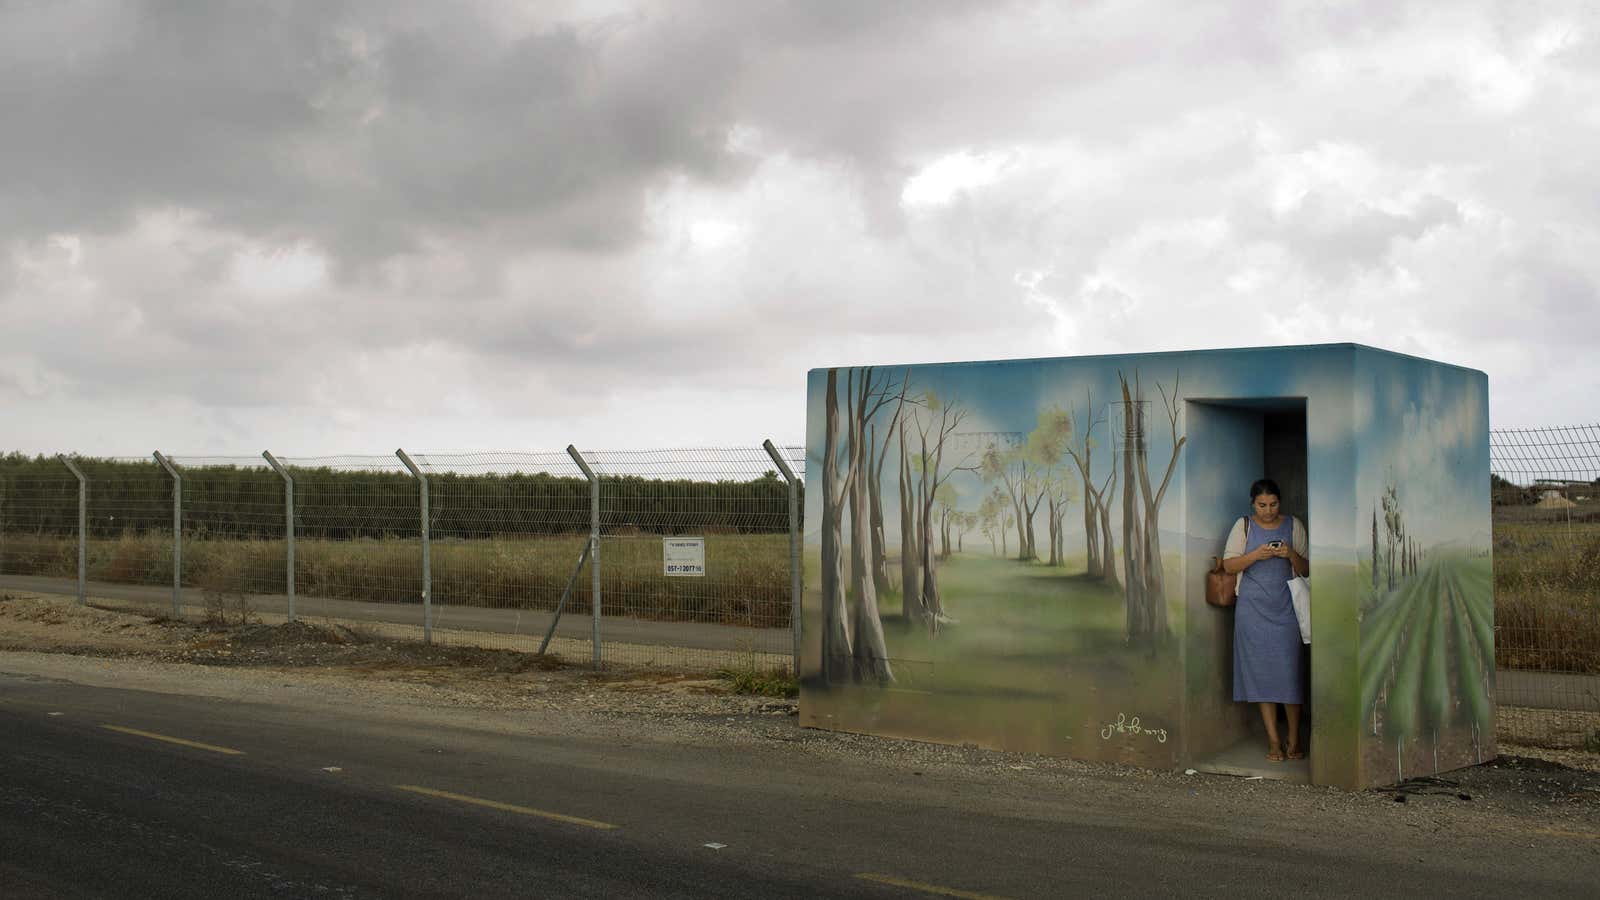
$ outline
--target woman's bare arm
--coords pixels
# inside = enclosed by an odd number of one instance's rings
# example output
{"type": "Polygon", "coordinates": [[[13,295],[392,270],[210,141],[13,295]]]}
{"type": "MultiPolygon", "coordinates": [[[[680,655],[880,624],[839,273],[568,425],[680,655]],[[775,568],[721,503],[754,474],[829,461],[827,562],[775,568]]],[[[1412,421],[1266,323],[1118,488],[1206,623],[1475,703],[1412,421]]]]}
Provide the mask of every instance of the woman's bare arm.
{"type": "Polygon", "coordinates": [[[1262,544],[1253,551],[1236,556],[1226,558],[1222,560],[1223,571],[1234,574],[1244,571],[1252,565],[1271,555],[1271,549],[1262,544]]]}

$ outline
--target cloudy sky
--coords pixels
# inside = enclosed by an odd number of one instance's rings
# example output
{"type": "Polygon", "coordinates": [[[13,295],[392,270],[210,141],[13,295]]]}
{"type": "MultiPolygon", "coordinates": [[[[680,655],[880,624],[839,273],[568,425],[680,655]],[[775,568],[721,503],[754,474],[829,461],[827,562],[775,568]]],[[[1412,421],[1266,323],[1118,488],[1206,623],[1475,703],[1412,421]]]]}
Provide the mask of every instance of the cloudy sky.
{"type": "Polygon", "coordinates": [[[856,2],[135,2],[0,1],[0,449],[101,454],[386,452],[390,449],[703,446],[801,440],[806,369],[818,366],[1353,341],[1485,369],[1495,427],[1594,422],[1600,370],[1600,14],[1588,3],[1268,4],[856,2]]]}

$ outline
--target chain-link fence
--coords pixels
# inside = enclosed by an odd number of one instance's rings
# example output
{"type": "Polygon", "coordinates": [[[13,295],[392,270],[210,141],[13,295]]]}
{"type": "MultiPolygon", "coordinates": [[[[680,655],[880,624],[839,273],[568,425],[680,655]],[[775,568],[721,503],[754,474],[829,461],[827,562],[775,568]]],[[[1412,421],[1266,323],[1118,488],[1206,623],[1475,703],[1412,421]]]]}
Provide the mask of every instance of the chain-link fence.
{"type": "Polygon", "coordinates": [[[153,459],[114,458],[71,461],[6,457],[0,467],[0,573],[77,578],[81,569],[88,579],[138,585],[171,584],[175,562],[170,530],[173,517],[173,482],[153,459]]]}
{"type": "MultiPolygon", "coordinates": [[[[354,623],[385,634],[490,647],[550,651],[576,660],[707,668],[787,666],[794,646],[799,491],[791,525],[790,475],[803,470],[802,447],[728,449],[282,457],[197,457],[74,459],[7,457],[0,459],[0,574],[9,584],[71,593],[81,577],[95,598],[181,615],[254,615],[271,622],[298,615],[354,623]],[[175,487],[182,542],[174,543],[175,487]]],[[[1502,740],[1600,749],[1600,425],[1498,430],[1491,432],[1499,729],[1502,740]]]]}
{"type": "Polygon", "coordinates": [[[1600,425],[1530,429],[1498,429],[1491,432],[1497,684],[1500,738],[1507,741],[1600,751],[1600,425]]]}
{"type": "MultiPolygon", "coordinates": [[[[608,616],[667,623],[684,638],[657,646],[624,641],[608,642],[602,649],[607,660],[694,665],[701,663],[708,636],[732,643],[739,653],[767,667],[792,654],[792,567],[788,486],[773,458],[762,448],[729,450],[601,451],[589,455],[599,482],[601,521],[601,593],[608,616]]],[[[787,465],[803,467],[803,453],[792,447],[787,465]]]]}
{"type": "Polygon", "coordinates": [[[97,603],[135,607],[163,615],[277,622],[303,617],[351,625],[384,635],[484,647],[550,652],[576,661],[699,668],[790,668],[794,657],[802,448],[761,447],[692,450],[441,453],[322,457],[202,457],[154,455],[149,459],[0,458],[0,578],[9,586],[68,593],[84,587],[97,603]]]}

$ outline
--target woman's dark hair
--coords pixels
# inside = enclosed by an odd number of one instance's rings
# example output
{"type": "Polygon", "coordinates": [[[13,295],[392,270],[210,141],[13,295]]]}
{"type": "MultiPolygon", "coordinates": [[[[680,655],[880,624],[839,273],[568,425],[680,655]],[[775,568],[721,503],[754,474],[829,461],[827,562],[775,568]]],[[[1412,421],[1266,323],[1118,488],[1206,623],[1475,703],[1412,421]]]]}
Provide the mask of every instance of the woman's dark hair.
{"type": "Polygon", "coordinates": [[[1282,494],[1276,482],[1268,478],[1262,478],[1252,483],[1250,490],[1250,497],[1252,501],[1256,498],[1263,495],[1272,495],[1281,498],[1282,494]]]}

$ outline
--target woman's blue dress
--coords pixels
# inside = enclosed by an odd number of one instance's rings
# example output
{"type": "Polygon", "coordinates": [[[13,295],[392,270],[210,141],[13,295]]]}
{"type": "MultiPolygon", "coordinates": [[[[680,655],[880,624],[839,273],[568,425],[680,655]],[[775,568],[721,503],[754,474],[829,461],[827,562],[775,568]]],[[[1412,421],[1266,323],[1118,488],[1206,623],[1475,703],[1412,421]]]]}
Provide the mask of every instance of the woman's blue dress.
{"type": "MultiPolygon", "coordinates": [[[[1234,701],[1303,704],[1305,668],[1303,646],[1287,582],[1294,574],[1288,559],[1272,557],[1255,563],[1239,574],[1239,588],[1235,611],[1234,646],[1234,701]]],[[[1285,514],[1276,528],[1264,529],[1252,519],[1249,523],[1245,552],[1249,552],[1272,540],[1292,541],[1293,519],[1285,514]]]]}

